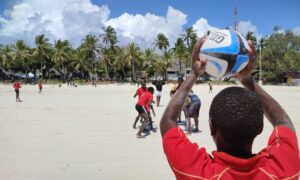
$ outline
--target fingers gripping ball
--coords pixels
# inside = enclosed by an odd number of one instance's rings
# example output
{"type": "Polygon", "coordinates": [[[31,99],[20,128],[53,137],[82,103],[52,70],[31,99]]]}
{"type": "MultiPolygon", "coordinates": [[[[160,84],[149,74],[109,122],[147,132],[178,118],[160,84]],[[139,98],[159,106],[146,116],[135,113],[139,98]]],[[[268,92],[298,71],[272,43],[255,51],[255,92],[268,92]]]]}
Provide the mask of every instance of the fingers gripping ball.
{"type": "Polygon", "coordinates": [[[200,51],[200,57],[208,59],[205,69],[207,73],[218,78],[225,76],[230,76],[231,74],[239,72],[244,69],[247,65],[249,61],[249,54],[248,50],[250,48],[247,42],[244,37],[235,31],[229,30],[219,30],[214,32],[206,38],[205,42],[204,42],[200,51]]]}

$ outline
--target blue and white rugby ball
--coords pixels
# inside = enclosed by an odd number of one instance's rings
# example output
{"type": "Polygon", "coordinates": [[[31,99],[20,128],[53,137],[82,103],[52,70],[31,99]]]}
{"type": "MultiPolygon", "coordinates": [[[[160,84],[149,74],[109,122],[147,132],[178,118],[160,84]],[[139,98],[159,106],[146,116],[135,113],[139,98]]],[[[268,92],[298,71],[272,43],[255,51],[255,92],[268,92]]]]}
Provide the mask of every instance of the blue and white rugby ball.
{"type": "Polygon", "coordinates": [[[229,76],[233,73],[239,72],[244,69],[247,65],[249,61],[249,57],[248,50],[250,48],[247,42],[244,37],[235,31],[229,30],[218,30],[209,35],[204,42],[200,51],[200,58],[206,58],[208,61],[205,69],[207,73],[218,78],[225,76],[229,76]]]}

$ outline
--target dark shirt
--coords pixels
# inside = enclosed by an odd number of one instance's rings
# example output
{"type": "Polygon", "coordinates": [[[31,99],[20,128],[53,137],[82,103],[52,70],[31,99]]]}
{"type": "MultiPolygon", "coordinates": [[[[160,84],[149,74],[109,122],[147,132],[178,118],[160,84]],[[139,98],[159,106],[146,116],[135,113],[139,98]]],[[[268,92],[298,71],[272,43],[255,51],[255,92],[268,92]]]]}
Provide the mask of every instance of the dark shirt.
{"type": "Polygon", "coordinates": [[[162,81],[155,81],[151,84],[155,85],[157,91],[162,91],[162,86],[166,83],[162,81]]]}

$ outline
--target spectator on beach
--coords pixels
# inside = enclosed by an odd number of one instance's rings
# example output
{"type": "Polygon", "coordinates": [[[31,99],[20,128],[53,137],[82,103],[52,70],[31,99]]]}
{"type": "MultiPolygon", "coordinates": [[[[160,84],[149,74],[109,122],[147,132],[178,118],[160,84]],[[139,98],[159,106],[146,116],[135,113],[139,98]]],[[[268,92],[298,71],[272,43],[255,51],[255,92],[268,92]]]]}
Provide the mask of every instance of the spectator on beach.
{"type": "Polygon", "coordinates": [[[199,132],[199,114],[201,106],[201,101],[199,97],[192,91],[191,91],[186,99],[184,106],[184,110],[186,119],[186,129],[188,133],[191,133],[191,118],[195,119],[194,120],[195,126],[195,130],[194,128],[193,132],[199,132]]]}
{"type": "Polygon", "coordinates": [[[43,87],[41,82],[38,83],[39,93],[43,93],[42,92],[43,87]]]}
{"type": "Polygon", "coordinates": [[[14,82],[13,85],[14,90],[15,88],[16,98],[16,102],[22,102],[19,96],[20,96],[20,92],[19,91],[21,87],[20,83],[18,81],[18,80],[14,82]]]}
{"type": "Polygon", "coordinates": [[[209,111],[209,124],[212,137],[217,147],[217,151],[213,151],[212,156],[206,152],[205,148],[198,147],[198,145],[190,142],[182,130],[177,126],[176,121],[182,108],[185,99],[192,88],[197,78],[204,73],[207,60],[199,58],[199,51],[204,41],[203,37],[195,46],[192,55],[192,72],[182,84],[171,100],[164,113],[160,124],[160,128],[163,139],[163,147],[171,168],[177,179],[259,179],[291,179],[295,180],[299,178],[300,167],[299,148],[294,126],[288,115],[275,99],[274,99],[255,82],[251,76],[251,72],[255,66],[255,46],[250,42],[249,56],[250,58],[249,63],[245,69],[236,75],[244,87],[230,87],[223,90],[214,98],[209,111]],[[268,146],[257,154],[252,154],[252,147],[255,137],[263,131],[263,127],[264,113],[274,129],[268,141],[268,146]]]}
{"type": "Polygon", "coordinates": [[[157,108],[160,104],[161,97],[162,95],[162,89],[164,84],[165,86],[165,82],[161,80],[156,80],[158,81],[153,81],[152,84],[155,85],[156,89],[156,98],[157,108]]]}
{"type": "Polygon", "coordinates": [[[213,88],[211,83],[208,83],[209,87],[209,94],[212,94],[213,92],[213,88]]]}
{"type": "MultiPolygon", "coordinates": [[[[169,94],[170,94],[171,97],[174,95],[181,85],[183,81],[183,78],[181,77],[179,77],[176,84],[174,84],[169,94]]],[[[181,123],[181,112],[180,112],[178,120],[178,123],[181,123]]]]}

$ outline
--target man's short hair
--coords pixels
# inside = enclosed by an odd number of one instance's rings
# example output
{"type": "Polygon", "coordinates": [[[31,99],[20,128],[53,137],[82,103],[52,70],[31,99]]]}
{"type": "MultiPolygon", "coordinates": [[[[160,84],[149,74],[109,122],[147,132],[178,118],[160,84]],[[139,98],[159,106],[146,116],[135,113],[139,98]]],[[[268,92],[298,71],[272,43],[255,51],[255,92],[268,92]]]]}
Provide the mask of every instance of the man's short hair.
{"type": "Polygon", "coordinates": [[[223,90],[217,94],[212,103],[210,109],[209,114],[212,124],[220,130],[226,141],[238,143],[248,143],[252,141],[259,134],[260,134],[263,128],[263,108],[261,102],[259,98],[254,92],[238,87],[230,87],[223,90]]]}
{"type": "Polygon", "coordinates": [[[153,95],[154,91],[154,88],[152,87],[148,87],[148,91],[152,93],[153,95]]]}

